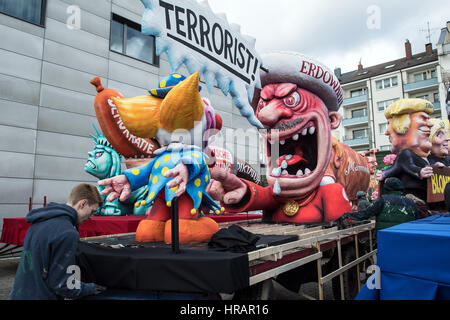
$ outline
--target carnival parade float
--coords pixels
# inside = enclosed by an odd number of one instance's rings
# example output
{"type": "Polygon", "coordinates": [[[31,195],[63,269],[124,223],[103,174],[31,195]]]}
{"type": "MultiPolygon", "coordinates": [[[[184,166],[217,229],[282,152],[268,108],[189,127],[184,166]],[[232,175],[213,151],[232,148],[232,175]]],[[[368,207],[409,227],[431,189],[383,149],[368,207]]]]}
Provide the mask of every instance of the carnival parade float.
{"type": "Polygon", "coordinates": [[[324,64],[298,52],[276,52],[260,55],[255,51],[255,39],[240,33],[240,26],[229,23],[225,15],[213,13],[206,1],[200,3],[195,0],[141,0],[145,7],[142,23],[142,33],[156,37],[156,54],[167,56],[172,72],[160,78],[158,88],[149,88],[148,94],[128,98],[112,88],[104,88],[98,76],[90,81],[97,91],[94,106],[101,133],[95,128],[94,145],[84,169],[99,179],[98,187],[105,200],[99,214],[105,216],[141,216],[135,232],[87,238],[80,242],[77,257],[84,281],[97,283],[130,298],[138,291],[144,298],[158,298],[161,292],[196,294],[219,299],[225,293],[240,298],[268,298],[271,281],[275,280],[296,293],[303,282],[318,281],[319,298],[323,300],[323,285],[331,280],[335,299],[353,299],[362,286],[361,272],[375,262],[374,221],[356,222],[343,226],[339,218],[351,210],[359,191],[372,195],[377,192],[377,182],[391,176],[401,177],[408,192],[419,198],[426,198],[426,180],[433,174],[424,159],[432,153],[446,167],[448,138],[439,136],[448,132],[448,123],[433,131],[429,115],[434,108],[426,100],[406,99],[396,102],[386,110],[392,153],[397,156],[391,167],[374,174],[377,164],[374,149],[369,157],[358,153],[332,136],[331,131],[341,125],[341,116],[338,111],[343,101],[343,92],[338,79],[324,64]],[[226,95],[230,95],[234,105],[251,126],[258,130],[265,154],[267,187],[260,184],[261,179],[254,168],[225,149],[210,144],[210,139],[222,129],[222,119],[204,93],[213,91],[216,85],[226,95]],[[262,211],[262,220],[220,224],[212,217],[225,212],[244,215],[251,211],[262,211]],[[179,72],[184,66],[186,74],[179,72]]]}

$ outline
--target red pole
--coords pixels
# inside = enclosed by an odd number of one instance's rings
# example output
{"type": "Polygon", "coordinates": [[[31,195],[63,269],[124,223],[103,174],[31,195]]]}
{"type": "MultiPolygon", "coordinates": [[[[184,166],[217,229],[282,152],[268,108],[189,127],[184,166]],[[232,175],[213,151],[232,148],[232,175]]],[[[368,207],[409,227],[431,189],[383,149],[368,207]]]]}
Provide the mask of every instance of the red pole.
{"type": "Polygon", "coordinates": [[[46,207],[47,202],[47,198],[48,197],[44,196],[44,201],[43,206],[46,207]]]}
{"type": "Polygon", "coordinates": [[[32,197],[30,197],[29,200],[29,211],[33,210],[32,209],[32,197]]]}

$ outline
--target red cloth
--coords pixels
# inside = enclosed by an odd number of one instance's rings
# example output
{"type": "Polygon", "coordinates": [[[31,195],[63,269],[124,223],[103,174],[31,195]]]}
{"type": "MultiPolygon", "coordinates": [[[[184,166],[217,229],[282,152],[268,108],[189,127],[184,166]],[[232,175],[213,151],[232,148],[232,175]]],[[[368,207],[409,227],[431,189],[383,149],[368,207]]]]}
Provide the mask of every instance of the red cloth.
{"type": "MultiPolygon", "coordinates": [[[[96,216],[85,222],[79,226],[79,232],[80,238],[113,234],[131,233],[135,232],[140,221],[146,217],[144,216],[96,216]]],[[[0,240],[0,243],[6,243],[12,245],[23,245],[26,233],[30,225],[30,224],[25,221],[25,218],[3,218],[3,228],[0,240]]],[[[248,214],[228,214],[226,213],[221,215],[211,215],[210,217],[219,223],[226,222],[247,220],[247,215],[248,214]]],[[[249,214],[248,219],[258,219],[262,218],[262,214],[249,214]]]]}

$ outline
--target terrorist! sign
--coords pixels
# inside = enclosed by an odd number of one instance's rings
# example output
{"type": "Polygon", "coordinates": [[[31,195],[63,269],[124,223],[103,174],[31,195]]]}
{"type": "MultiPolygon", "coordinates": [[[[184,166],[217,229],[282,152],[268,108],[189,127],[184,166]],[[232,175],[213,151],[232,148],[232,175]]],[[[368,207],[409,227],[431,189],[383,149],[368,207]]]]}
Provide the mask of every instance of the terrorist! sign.
{"type": "Polygon", "coordinates": [[[260,76],[261,58],[254,49],[255,39],[240,34],[240,26],[235,24],[229,24],[224,14],[213,14],[206,0],[200,3],[195,0],[141,0],[146,8],[142,23],[142,33],[156,37],[156,54],[160,55],[166,51],[173,73],[177,71],[184,64],[190,73],[199,72],[211,92],[216,82],[226,96],[230,92],[235,104],[252,125],[262,128],[249,103],[252,99],[255,86],[260,89],[260,76]]]}

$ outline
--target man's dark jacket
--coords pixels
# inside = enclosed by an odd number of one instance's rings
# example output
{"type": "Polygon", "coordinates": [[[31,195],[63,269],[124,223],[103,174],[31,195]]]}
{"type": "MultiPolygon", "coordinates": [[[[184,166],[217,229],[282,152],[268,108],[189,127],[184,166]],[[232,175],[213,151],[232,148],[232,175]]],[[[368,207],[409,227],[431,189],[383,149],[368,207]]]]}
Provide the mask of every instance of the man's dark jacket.
{"type": "Polygon", "coordinates": [[[76,263],[75,256],[79,239],[76,209],[64,204],[50,203],[48,206],[33,210],[26,217],[27,222],[32,223],[27,232],[19,265],[17,270],[12,293],[9,299],[28,300],[42,299],[51,300],[69,298],[77,298],[88,295],[93,294],[95,290],[95,283],[82,283],[80,279],[76,279],[76,263]],[[74,280],[79,280],[79,283],[74,280]]]}
{"type": "Polygon", "coordinates": [[[426,159],[425,159],[417,155],[412,151],[408,149],[403,149],[398,154],[393,165],[388,169],[383,171],[383,178],[396,177],[402,181],[404,188],[406,194],[410,193],[426,202],[427,202],[427,179],[422,179],[420,176],[420,170],[430,164],[426,159]]]}

